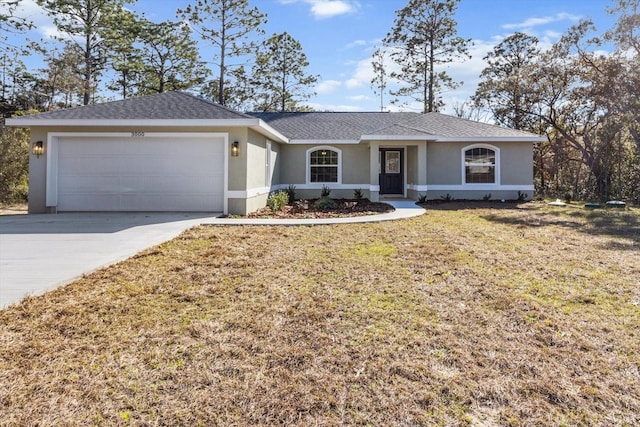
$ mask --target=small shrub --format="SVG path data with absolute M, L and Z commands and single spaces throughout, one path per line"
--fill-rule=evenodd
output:
M 490 193 L 483 195 L 483 201 L 490 201 L 492 198 L 492 194 Z
M 290 184 L 286 190 L 286 192 L 288 196 L 288 204 L 293 204 L 295 201 L 295 192 L 296 186 L 292 184 Z
M 418 194 L 418 203 L 426 203 L 427 199 L 427 195 L 426 193 L 424 194 Z
M 321 198 L 317 200 L 314 202 L 314 206 L 316 209 L 325 210 L 329 210 L 335 208 L 335 201 L 332 199 L 328 197 L 321 197 Z
M 519 191 L 518 190 L 517 200 L 518 202 L 522 202 L 527 200 L 528 199 L 528 195 L 527 193 L 523 193 Z
M 454 199 L 455 198 L 448 193 L 447 194 L 440 197 L 440 199 L 446 202 L 450 202 L 454 200 Z
M 328 186 L 324 185 L 323 185 L 321 190 L 321 194 L 320 197 L 322 198 L 326 198 L 330 196 L 331 190 Z
M 274 212 L 282 210 L 284 206 L 288 203 L 289 197 L 287 191 L 281 190 L 270 194 L 267 200 L 267 206 Z
M 364 197 L 361 189 L 358 189 L 354 190 L 354 197 L 356 200 L 357 201 L 361 201 Z

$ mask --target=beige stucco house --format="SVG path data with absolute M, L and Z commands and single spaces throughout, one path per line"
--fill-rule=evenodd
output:
M 455 199 L 516 199 L 519 193 L 533 197 L 533 145 L 545 138 L 532 134 L 434 113 L 366 113 L 332 112 L 243 114 L 183 92 L 172 92 L 27 116 L 7 120 L 8 125 L 29 128 L 31 137 L 29 213 L 75 211 L 193 211 L 245 214 L 264 206 L 270 192 L 294 185 L 298 197 L 318 197 L 322 186 L 332 188 L 332 197 L 352 197 L 357 189 L 373 201 L 386 197 L 400 197 L 416 200 L 423 194 L 429 199 L 438 199 L 448 194 Z

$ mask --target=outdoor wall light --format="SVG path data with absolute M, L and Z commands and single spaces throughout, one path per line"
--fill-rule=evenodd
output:
M 43 141 L 37 141 L 33 143 L 32 148 L 32 153 L 38 157 L 36 158 L 39 158 L 41 154 L 42 156 L 44 150 L 43 145 Z
M 234 141 L 231 145 L 231 156 L 233 157 L 237 157 L 239 154 L 239 143 L 238 141 Z

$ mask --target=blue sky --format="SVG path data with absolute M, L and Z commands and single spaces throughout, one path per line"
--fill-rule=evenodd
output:
M 348 111 L 377 111 L 380 107 L 380 100 L 369 86 L 372 75 L 370 61 L 372 52 L 393 25 L 395 11 L 407 5 L 407 0 L 250 0 L 250 4 L 268 15 L 268 23 L 265 27 L 267 35 L 286 31 L 299 41 L 310 62 L 308 73 L 321 76 L 315 90 L 317 94 L 307 103 L 319 110 Z M 458 23 L 458 32 L 463 37 L 473 39 L 475 44 L 471 49 L 472 59 L 450 65 L 448 72 L 455 80 L 464 82 L 460 89 L 444 94 L 446 105 L 444 112 L 451 112 L 452 104 L 465 102 L 475 91 L 479 75 L 485 65 L 483 57 L 506 36 L 519 30 L 538 37 L 544 47 L 552 44 L 572 25 L 585 18 L 592 19 L 601 33 L 613 25 L 615 18 L 605 12 L 606 7 L 612 5 L 611 0 L 461 0 L 455 18 Z M 139 0 L 131 8 L 155 21 L 175 19 L 175 10 L 188 4 L 189 0 Z M 35 10 L 34 0 L 24 0 L 24 6 L 37 25 L 32 37 L 41 37 L 54 31 L 50 20 Z M 205 61 L 210 59 L 212 51 L 202 44 L 200 53 Z

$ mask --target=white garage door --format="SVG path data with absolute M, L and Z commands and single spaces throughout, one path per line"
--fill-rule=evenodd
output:
M 197 137 L 186 135 L 175 137 L 155 137 L 151 136 L 135 137 L 60 137 L 58 141 L 57 188 L 57 201 L 58 211 L 184 211 L 223 212 L 225 139 L 218 137 Z

